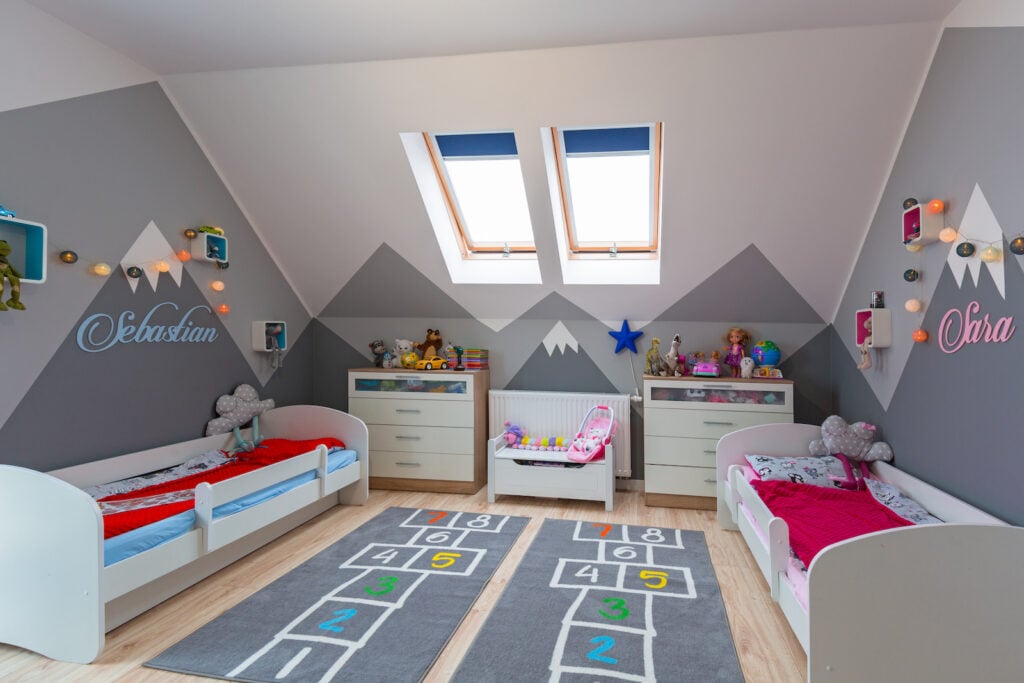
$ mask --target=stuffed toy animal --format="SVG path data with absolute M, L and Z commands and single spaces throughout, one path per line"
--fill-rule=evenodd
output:
M 415 348 L 419 350 L 421 358 L 427 358 L 438 355 L 443 343 L 440 331 L 428 328 L 424 342 L 415 344 Z
M 749 356 L 745 356 L 741 358 L 740 365 L 740 373 L 742 378 L 752 378 L 755 365 L 753 358 Z
M 525 435 L 521 427 L 507 420 L 504 422 L 505 428 L 505 434 L 504 434 L 507 445 L 513 447 L 520 443 Z
M 257 391 L 251 386 L 247 384 L 240 384 L 231 395 L 224 394 L 217 399 L 215 407 L 217 413 L 220 417 L 214 418 L 207 423 L 206 436 L 227 433 L 250 422 L 253 418 L 274 407 L 273 399 L 260 400 Z
M 680 359 L 679 348 L 681 340 L 680 335 L 675 334 L 671 343 L 669 352 L 664 356 L 665 364 L 665 371 L 660 374 L 667 376 L 683 376 L 685 368 L 685 359 L 681 364 Z
M 809 446 L 810 453 L 817 456 L 834 455 L 843 460 L 847 473 L 846 481 L 833 477 L 839 487 L 846 488 L 863 488 L 863 482 L 855 474 L 849 461 L 859 462 L 860 474 L 864 476 L 868 474 L 867 463 L 878 460 L 890 461 L 894 458 L 891 447 L 886 442 L 874 442 L 876 427 L 864 422 L 849 424 L 840 416 L 832 415 L 822 423 L 822 438 L 811 442 Z
M 387 352 L 383 339 L 373 339 L 369 344 L 369 347 L 374 357 L 374 365 L 379 368 L 383 366 L 384 357 Z
M 651 340 L 651 345 L 646 354 L 645 361 L 645 367 L 644 374 L 652 376 L 664 375 L 663 366 L 663 360 L 660 351 L 660 337 L 653 337 Z
M 393 355 L 390 351 L 384 351 L 381 357 L 381 362 L 380 367 L 388 369 L 394 368 L 396 365 L 395 359 Z
M 414 349 L 414 344 L 411 340 L 403 339 L 396 339 L 393 354 L 397 368 L 398 367 L 414 368 L 417 360 L 419 360 L 419 356 Z
M 0 296 L 2 296 L 4 289 L 4 282 L 5 278 L 9 282 L 11 290 L 11 297 L 6 304 L 0 299 L 0 311 L 6 311 L 9 307 L 18 310 L 26 310 L 25 306 L 20 300 L 20 279 L 22 276 L 9 262 L 7 258 L 10 254 L 12 250 L 8 242 L 5 240 L 0 239 Z

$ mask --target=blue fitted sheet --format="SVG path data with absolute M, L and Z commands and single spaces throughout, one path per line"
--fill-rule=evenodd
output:
M 104 545 L 104 566 L 111 565 L 185 534 L 195 526 L 196 515 L 193 509 L 105 540 Z M 214 508 L 213 513 L 214 519 L 228 516 L 267 501 L 316 478 L 316 470 L 311 470 Z M 355 451 L 347 449 L 332 449 L 328 454 L 328 473 L 334 472 L 356 461 L 358 456 Z

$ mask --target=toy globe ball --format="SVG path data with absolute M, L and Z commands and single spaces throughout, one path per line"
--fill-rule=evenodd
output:
M 927 331 L 920 329 L 916 329 L 912 334 L 912 338 L 915 342 L 920 343 L 926 342 L 929 336 Z
M 773 342 L 768 340 L 760 340 L 751 349 L 750 355 L 759 366 L 766 367 L 773 367 L 778 364 L 781 359 L 781 351 L 777 345 Z
M 414 369 L 419 358 L 418 354 L 413 351 L 407 351 L 401 355 L 401 365 L 408 369 Z
M 1012 253 L 1016 255 L 1024 255 L 1024 236 L 1018 236 L 1012 240 L 1009 244 L 1009 248 Z

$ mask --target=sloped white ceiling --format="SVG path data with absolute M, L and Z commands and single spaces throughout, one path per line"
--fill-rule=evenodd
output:
M 116 51 L 21 0 L 0 0 L 0 66 L 0 112 L 156 80 L 155 74 Z
M 474 55 L 168 76 L 162 83 L 312 313 L 316 315 L 381 243 L 389 244 L 478 318 L 512 318 L 555 290 L 600 319 L 651 319 L 753 242 L 825 320 L 831 320 L 872 215 L 939 35 L 940 25 L 934 22 L 662 41 Z M 656 120 L 665 121 L 663 285 L 636 288 L 560 285 L 540 138 L 543 126 L 635 123 Z M 544 285 L 511 287 L 450 285 L 399 139 L 401 131 L 510 129 L 516 132 L 542 264 Z M 749 282 L 750 297 L 757 297 L 757 282 Z
M 959 0 L 857 0 L 852 2 L 812 0 L 561 0 L 445 0 L 436 3 L 419 0 L 376 0 L 369 2 L 326 0 L 177 0 L 30 0 L 33 4 L 161 74 L 364 61 L 601 44 L 632 41 L 872 25 L 941 20 Z

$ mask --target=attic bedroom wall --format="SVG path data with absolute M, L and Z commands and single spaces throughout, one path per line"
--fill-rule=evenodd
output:
M 24 219 L 47 225 L 49 241 L 46 283 L 22 285 L 23 311 L 0 311 L 0 340 L 4 356 L 0 374 L 0 462 L 46 470 L 201 436 L 217 397 L 244 381 L 281 403 L 312 402 L 313 332 L 305 333 L 309 317 L 151 73 L 20 2 L 0 3 L 0 22 L 5 28 L 5 49 L 36 57 L 0 72 L 0 201 Z M 187 262 L 179 284 L 168 274 L 160 275 L 155 291 L 143 276 L 134 292 L 118 264 L 136 244 L 155 244 L 166 251 L 184 248 L 183 228 L 219 224 L 230 238 L 230 269 L 219 271 L 210 263 Z M 189 309 L 216 305 L 229 302 L 232 313 L 220 317 L 200 308 L 188 318 L 197 327 L 210 328 L 217 338 L 205 343 L 115 343 L 100 351 L 111 328 L 107 316 L 138 325 L 157 306 L 149 325 L 176 324 Z M 286 320 L 290 336 L 284 369 L 273 371 L 266 355 L 251 351 L 250 320 Z M 74 249 L 81 259 L 75 265 L 61 264 L 55 256 L 62 249 Z M 87 271 L 98 260 L 112 264 L 114 271 L 103 279 Z M 100 325 L 79 344 L 79 332 L 91 317 Z M 228 284 L 223 296 L 214 294 L 207 285 L 214 277 Z M 17 234 L 0 235 L 17 245 Z
M 165 86 L 253 221 L 317 321 L 317 401 L 345 408 L 345 369 L 368 365 L 372 338 L 422 340 L 427 328 L 440 328 L 445 340 L 490 349 L 493 388 L 635 391 L 643 356 L 616 355 L 609 332 L 625 320 L 645 333 L 639 344 L 642 355 L 655 335 L 666 345 L 679 332 L 684 352 L 717 349 L 729 325 L 743 325 L 756 338 L 774 339 L 785 351 L 784 371 L 797 380 L 797 419 L 818 420 L 831 410 L 827 327 L 896 146 L 939 30 L 935 24 L 904 25 L 678 40 L 410 60 L 167 76 Z M 662 281 L 658 286 L 561 285 L 541 143 L 541 127 L 652 122 L 665 123 L 664 215 Z M 515 130 L 541 263 L 543 285 L 516 286 L 451 284 L 400 141 L 403 131 Z
M 1024 377 L 1020 360 L 1023 338 L 1018 330 L 1008 341 L 967 343 L 957 350 L 966 308 L 977 301 L 976 320 L 1012 317 L 1014 328 L 1024 321 L 1019 316 L 1024 295 L 1024 261 L 1007 250 L 1007 243 L 1023 231 L 1024 213 L 1020 190 L 1024 180 L 1020 113 L 1024 108 L 1024 27 L 946 28 L 832 330 L 832 371 L 837 411 L 849 420 L 865 420 L 881 426 L 881 436 L 893 446 L 897 466 L 1013 524 L 1024 524 L 1024 509 L 1019 492 L 1020 438 L 1015 414 Z M 908 197 L 946 201 L 945 224 L 976 240 L 978 253 L 992 240 L 1003 250 L 1003 260 L 991 266 L 955 255 L 954 244 L 933 242 L 914 255 L 901 246 L 902 202 Z M 853 342 L 854 310 L 867 307 L 871 290 L 884 290 L 893 316 L 893 346 L 878 353 L 874 367 L 864 373 L 855 367 L 859 354 Z M 904 311 L 905 299 L 921 298 L 926 306 L 920 315 Z M 910 333 L 919 326 L 931 335 L 926 343 L 914 344 Z M 921 271 L 920 281 L 909 285 L 901 276 L 908 267 Z M 942 328 L 945 316 L 952 325 Z

